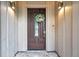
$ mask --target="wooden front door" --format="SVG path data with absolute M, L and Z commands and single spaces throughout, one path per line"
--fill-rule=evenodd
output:
M 46 46 L 46 9 L 44 8 L 29 8 L 27 9 L 28 19 L 28 23 L 27 21 L 28 25 L 28 50 L 45 50 Z

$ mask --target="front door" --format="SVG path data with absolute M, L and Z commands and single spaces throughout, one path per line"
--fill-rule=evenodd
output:
M 45 50 L 46 46 L 46 9 L 44 8 L 28 8 L 27 10 L 28 20 L 27 24 L 28 22 L 28 50 Z

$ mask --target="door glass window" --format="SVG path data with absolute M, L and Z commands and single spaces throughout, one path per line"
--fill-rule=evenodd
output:
M 35 20 L 35 36 L 38 37 L 38 24 Z

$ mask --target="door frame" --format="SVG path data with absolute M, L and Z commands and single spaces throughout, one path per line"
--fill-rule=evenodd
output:
M 28 42 L 28 9 L 30 9 L 30 8 L 27 8 L 27 50 L 30 50 L 28 49 L 29 46 L 28 45 L 29 42 Z M 46 18 L 45 20 L 45 23 L 46 23 L 47 16 L 46 16 L 46 10 L 47 8 L 35 8 L 35 9 L 45 9 L 45 18 Z M 46 34 L 45 34 L 45 49 L 43 49 L 43 50 L 46 50 Z M 42 49 L 34 49 L 34 50 L 42 50 Z M 46 29 L 46 24 L 45 24 L 45 29 Z M 31 8 L 32 9 L 32 8 Z M 34 9 L 34 8 L 33 8 Z M 33 50 L 33 49 L 32 50 Z

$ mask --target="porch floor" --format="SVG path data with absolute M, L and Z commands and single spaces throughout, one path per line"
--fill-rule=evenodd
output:
M 16 57 L 58 57 L 56 53 L 55 52 L 51 52 L 41 51 L 19 51 L 16 55 Z

